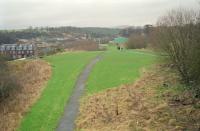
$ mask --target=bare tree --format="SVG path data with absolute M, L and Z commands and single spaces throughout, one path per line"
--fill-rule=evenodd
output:
M 173 10 L 169 12 L 158 20 L 156 31 L 157 43 L 157 47 L 158 47 L 168 54 L 170 58 L 177 68 L 184 82 L 189 85 L 194 84 L 200 84 L 200 58 L 199 60 L 200 52 L 200 36 L 199 38 L 200 30 L 200 13 L 196 11 L 192 10 L 183 9 L 179 9 L 177 10 Z

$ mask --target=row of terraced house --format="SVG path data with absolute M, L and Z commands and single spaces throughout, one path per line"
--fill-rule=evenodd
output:
M 30 57 L 34 57 L 36 54 L 36 46 L 33 44 L 3 44 L 1 45 L 0 46 L 0 54 L 3 55 L 9 56 L 13 58 L 14 59 L 25 58 Z

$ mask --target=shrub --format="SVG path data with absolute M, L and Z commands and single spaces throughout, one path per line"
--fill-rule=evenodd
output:
M 184 83 L 190 86 L 187 87 L 193 87 L 193 88 L 198 95 L 200 95 L 200 88 L 197 86 L 200 85 L 200 58 L 199 60 L 200 52 L 200 18 L 198 13 L 194 11 L 190 10 L 180 9 L 179 10 L 175 10 L 168 12 L 168 14 L 160 18 L 158 22 L 158 27 L 154 30 L 156 30 L 156 37 L 157 42 L 156 47 L 157 47 L 168 54 L 171 61 L 173 62 L 181 76 Z
M 137 49 L 146 48 L 147 44 L 146 39 L 144 35 L 142 35 L 136 34 L 138 35 L 134 34 L 130 36 L 128 42 L 125 44 L 126 48 L 131 49 Z
M 15 73 L 12 73 L 10 69 L 9 68 L 7 61 L 9 58 L 5 56 L 0 56 L 0 77 L 1 75 L 0 80 L 0 101 L 4 100 L 5 98 L 9 96 L 11 91 L 16 88 L 19 87 L 19 84 L 16 78 L 17 78 Z

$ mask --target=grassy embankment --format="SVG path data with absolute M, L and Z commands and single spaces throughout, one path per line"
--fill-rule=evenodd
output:
M 64 107 L 72 92 L 77 77 L 87 63 L 99 53 L 100 52 L 79 52 L 75 53 L 69 53 L 50 56 L 45 58 L 51 65 L 52 67 L 52 76 L 42 94 L 39 100 L 37 101 L 26 115 L 23 120 L 18 130 L 21 131 L 48 131 L 55 130 L 56 127 L 58 123 L 60 117 L 64 109 Z
M 113 87 L 116 87 L 123 84 L 133 83 L 136 79 L 138 79 L 141 73 L 141 70 L 145 67 L 147 67 L 155 63 L 156 57 L 156 55 L 149 53 L 142 52 L 131 50 L 118 51 L 115 47 L 109 45 L 108 50 L 108 51 L 104 53 L 103 58 L 94 68 L 92 71 L 87 84 L 87 91 L 89 94 L 104 90 L 105 89 Z
M 118 52 L 112 49 L 104 54 L 104 59 L 96 65 L 88 81 L 88 90 L 89 96 L 84 97 L 81 103 L 80 112 L 76 122 L 77 130 L 94 130 L 98 131 L 107 130 L 111 131 L 144 130 L 192 130 L 196 131 L 200 129 L 200 103 L 199 99 L 193 97 L 190 91 L 184 90 L 183 86 L 180 82 L 180 78 L 174 69 L 165 64 L 160 64 L 147 69 L 146 69 L 140 77 L 140 69 L 143 67 L 147 67 L 155 62 L 155 56 L 151 53 L 141 52 L 137 50 Z M 108 89 L 112 87 L 118 87 L 116 88 Z M 127 85 L 126 83 L 131 83 Z

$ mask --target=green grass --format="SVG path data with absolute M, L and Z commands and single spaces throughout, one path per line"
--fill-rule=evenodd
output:
M 53 131 L 56 127 L 61 116 L 64 110 L 65 105 L 71 94 L 76 80 L 78 76 L 83 69 L 86 64 L 100 52 L 80 52 L 78 53 L 70 53 L 51 56 L 44 58 L 52 65 L 52 76 L 42 94 L 40 98 L 33 106 L 23 119 L 21 125 L 18 130 L 21 131 Z M 113 47 L 109 46 L 109 50 L 103 54 L 103 59 L 96 64 L 89 77 L 87 84 L 87 92 L 92 93 L 104 90 L 105 89 L 118 86 L 122 84 L 131 83 L 135 80 L 140 76 L 140 71 L 143 67 L 147 67 L 155 62 L 156 56 L 152 54 L 143 52 L 133 51 L 127 51 L 122 52 L 118 51 Z
M 96 65 L 92 71 L 89 77 L 87 84 L 87 93 L 89 93 L 89 94 L 104 90 L 112 87 L 116 87 L 123 84 L 133 83 L 140 75 L 141 74 L 141 70 L 143 67 L 147 67 L 155 63 L 156 59 L 156 55 L 149 53 L 142 52 L 131 50 L 120 51 L 116 50 L 116 48 L 112 46 L 109 46 L 108 49 L 103 56 L 103 59 L 99 62 Z
M 22 121 L 20 128 L 17 130 L 22 131 L 51 131 L 55 130 L 61 115 L 64 110 L 65 105 L 71 94 L 76 80 L 79 74 L 87 63 L 99 53 L 99 52 L 82 52 L 77 53 L 70 53 L 51 56 L 44 58 L 50 63 L 52 67 L 52 76 L 42 94 L 39 100 L 37 101 L 26 115 Z

